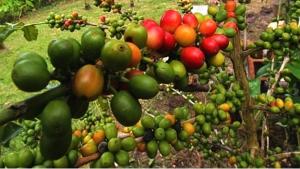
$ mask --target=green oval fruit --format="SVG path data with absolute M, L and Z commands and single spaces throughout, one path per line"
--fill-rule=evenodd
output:
M 164 157 L 169 155 L 171 151 L 171 147 L 169 143 L 165 141 L 160 141 L 159 146 L 159 150 L 162 156 L 164 156 Z
M 11 74 L 12 79 L 15 85 L 21 90 L 28 92 L 33 92 L 38 91 L 46 87 L 48 84 L 50 80 L 50 74 L 46 66 L 45 68 L 44 64 L 36 61 L 32 61 L 28 59 L 24 59 L 24 60 L 19 61 L 14 67 Z
M 66 69 L 69 67 L 73 57 L 74 53 L 73 45 L 72 42 L 66 39 L 57 39 L 52 41 L 51 41 L 48 46 L 48 54 L 50 58 L 50 60 L 52 64 L 55 68 Z
M 181 141 L 177 141 L 173 146 L 177 152 L 178 151 L 185 149 L 184 148 L 184 143 Z
M 14 64 L 14 66 L 20 62 L 24 60 L 29 60 L 34 62 L 38 62 L 39 64 L 40 65 L 46 68 L 47 68 L 47 64 L 44 58 L 38 54 L 34 52 L 24 52 L 20 54 L 16 60 Z
M 156 126 L 159 126 L 160 121 L 165 118 L 164 117 L 163 115 L 158 115 L 156 116 L 155 117 L 155 122 Z
M 121 150 L 115 154 L 115 160 L 119 166 L 124 167 L 129 165 L 129 158 L 130 160 L 128 152 L 124 151 L 125 150 Z
M 240 126 L 241 125 L 239 121 L 234 121 L 231 126 L 233 129 L 238 129 Z
M 224 94 L 219 93 L 219 94 L 216 95 L 216 100 L 215 101 L 218 105 L 224 103 L 226 99 L 224 95 Z
M 175 78 L 177 79 L 181 79 L 185 77 L 187 73 L 186 69 L 183 63 L 177 60 L 172 60 L 169 65 L 172 67 L 175 74 Z
M 159 123 L 159 127 L 164 129 L 168 129 L 167 128 L 171 127 L 172 124 L 171 124 L 170 120 L 163 118 Z
M 171 143 L 172 142 L 176 141 L 177 139 L 177 133 L 175 129 L 170 128 L 166 130 L 165 135 L 166 140 Z
M 42 165 L 45 159 L 42 155 L 38 146 L 35 151 L 36 156 L 35 154 L 34 164 L 37 165 Z
M 153 158 L 157 155 L 158 147 L 158 145 L 156 141 L 154 140 L 152 140 L 148 142 L 146 146 L 147 153 L 148 157 Z
M 103 167 L 110 168 L 114 166 L 114 155 L 110 152 L 106 152 L 102 154 L 100 158 L 100 163 L 102 168 Z
M 111 108 L 113 113 L 116 118 L 122 125 L 127 126 L 131 126 L 135 124 L 140 120 L 142 113 L 141 106 L 137 100 L 129 93 L 126 91 L 121 91 L 116 94 L 113 97 L 111 101 Z
M 90 27 L 86 29 L 87 30 L 83 32 L 82 36 L 90 32 L 96 32 L 100 34 L 105 37 L 106 35 L 106 34 L 101 28 L 97 27 Z
M 134 127 L 132 130 L 133 133 L 135 137 L 140 137 L 144 135 L 145 133 L 144 128 L 142 127 Z
M 73 53 L 70 63 L 70 67 L 76 69 L 74 68 L 78 68 L 80 65 L 80 58 L 81 46 L 80 44 L 76 39 L 72 38 L 71 39 L 70 37 L 66 39 L 68 40 L 72 43 L 73 49 Z
M 274 113 L 280 113 L 281 112 L 280 108 L 279 108 L 276 106 L 272 106 L 270 109 L 271 112 Z
M 7 168 L 15 168 L 19 167 L 18 164 L 18 154 L 16 152 L 12 152 L 10 153 L 9 153 L 5 155 L 3 160 L 4 164 Z
M 146 28 L 141 25 L 137 24 L 130 24 L 127 28 L 124 33 L 124 40 L 128 42 L 131 42 L 135 44 L 140 48 L 141 48 L 145 47 L 147 39 L 147 32 Z
M 49 160 L 45 160 L 47 161 L 44 161 L 43 166 L 45 166 L 45 168 L 52 168 L 53 166 L 53 161 Z
M 206 114 L 212 114 L 216 109 L 215 105 L 212 103 L 208 103 L 207 105 L 206 103 L 205 110 Z
M 148 115 L 145 115 L 145 116 L 141 118 L 141 122 L 142 126 L 146 129 L 151 129 L 155 127 L 155 122 L 154 118 Z
M 121 145 L 123 150 L 128 151 L 132 151 L 134 150 L 136 146 L 136 142 L 134 138 L 132 137 L 128 137 L 123 139 L 122 138 Z
M 155 64 L 155 75 L 157 76 L 155 76 L 158 80 L 159 81 L 163 83 L 169 83 L 173 82 L 175 78 L 175 74 L 173 69 L 169 64 L 162 61 L 160 61 Z
M 189 135 L 185 130 L 182 130 L 179 134 L 179 139 L 183 141 L 186 141 L 188 139 Z
M 203 133 L 207 136 L 210 135 L 212 130 L 211 125 L 210 123 L 205 123 L 202 125 L 202 129 Z
M 43 165 L 36 165 L 31 168 L 48 168 Z
M 224 110 L 219 110 L 218 113 L 218 117 L 220 121 L 225 121 L 227 118 L 227 112 L 223 111 Z
M 48 159 L 52 160 L 57 159 L 63 156 L 67 151 L 71 143 L 72 136 L 72 132 L 71 130 L 69 131 L 64 133 L 64 135 L 60 136 L 52 137 L 54 136 L 48 136 L 45 134 L 42 135 L 40 142 L 40 149 L 42 156 Z
M 104 129 L 106 138 L 109 140 L 113 138 L 116 138 L 118 134 L 118 131 L 115 124 L 111 123 L 109 123 L 105 125 Z
M 111 152 L 116 152 L 120 150 L 121 148 L 121 140 L 118 138 L 113 138 L 109 140 L 108 145 L 108 150 Z
M 90 168 L 102 168 L 101 163 L 100 157 L 98 160 L 92 162 L 90 166 Z
M 56 137 L 57 136 L 61 136 L 71 130 L 71 116 L 70 109 L 68 105 L 65 101 L 61 100 L 52 100 L 54 101 L 50 101 L 44 109 L 41 115 L 41 122 L 43 134 L 50 136 Z
M 90 29 L 83 33 L 81 39 L 81 47 L 83 55 L 83 58 L 88 61 L 93 62 L 101 56 L 101 51 L 105 43 L 105 36 L 103 31 L 99 29 Z
M 79 98 L 73 95 L 71 95 L 68 99 L 68 105 L 69 105 L 72 117 L 73 118 L 80 118 L 87 112 L 89 105 L 89 101 L 87 99 L 83 98 Z
M 223 9 L 220 9 L 216 14 L 216 16 L 215 17 L 217 22 L 222 22 L 226 20 L 227 16 L 227 11 Z
M 25 148 L 18 152 L 18 166 L 22 168 L 26 168 L 31 167 L 34 161 L 34 156 L 31 150 Z
M 165 137 L 165 132 L 163 128 L 157 128 L 154 133 L 155 138 L 158 140 L 163 140 Z
M 150 76 L 146 75 L 139 75 L 132 77 L 129 82 L 129 85 L 128 83 L 130 93 L 131 93 L 137 98 L 146 99 L 150 99 L 154 97 L 159 91 L 159 86 L 156 80 Z
M 228 38 L 233 38 L 236 34 L 236 30 L 232 28 L 224 28 L 224 32 L 225 36 L 230 37 Z
M 205 105 L 201 103 L 198 102 L 194 104 L 193 107 L 194 111 L 198 114 L 202 114 L 205 113 Z
M 241 4 L 237 6 L 235 10 L 235 14 L 238 15 L 244 15 L 246 11 L 246 5 L 242 4 Z
M 68 158 L 65 156 L 62 157 L 58 159 L 53 161 L 53 166 L 56 168 L 68 168 L 69 167 Z
M 112 39 L 105 43 L 101 52 L 101 59 L 105 67 L 113 71 L 118 71 L 123 70 L 128 67 L 131 61 L 132 53 L 130 48 L 126 42 L 118 40 Z
M 75 165 L 78 158 L 78 152 L 75 150 L 71 150 L 68 154 L 68 160 L 71 167 L 75 167 L 73 166 Z
M 205 116 L 203 115 L 200 115 L 196 116 L 196 121 L 199 125 L 203 125 L 205 122 Z

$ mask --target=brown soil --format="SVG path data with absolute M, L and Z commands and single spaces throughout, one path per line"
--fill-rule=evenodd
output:
M 247 13 L 246 18 L 247 16 L 248 30 L 248 41 L 254 41 L 258 39 L 260 34 L 272 21 L 277 15 L 278 2 L 275 0 L 270 0 L 266 2 L 262 2 L 262 0 L 251 0 L 251 2 L 247 7 Z

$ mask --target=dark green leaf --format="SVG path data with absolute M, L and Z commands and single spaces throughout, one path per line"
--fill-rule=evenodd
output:
M 255 78 L 257 79 L 249 80 L 250 94 L 251 96 L 255 96 L 260 94 L 261 92 L 260 90 L 261 82 L 260 78 Z
M 290 70 L 293 75 L 299 80 L 300 80 L 300 60 L 295 60 L 297 61 L 292 61 L 288 63 L 286 67 Z
M 32 25 L 30 26 L 24 26 L 22 29 L 24 33 L 24 36 L 27 41 L 30 41 L 37 40 L 38 32 L 38 28 L 37 30 L 36 26 Z
M 300 96 L 294 96 L 293 99 L 294 102 L 296 103 L 300 103 Z
M 4 42 L 4 40 L 8 39 L 6 38 L 16 30 L 11 27 L 12 26 L 6 25 L 1 25 L 0 28 L 0 43 L 2 43 Z
M 26 0 L 26 5 L 32 8 L 34 8 L 34 4 L 29 0 Z
M 291 54 L 291 57 L 296 58 L 298 58 L 300 54 L 300 50 L 293 50 Z
M 7 143 L 7 142 L 13 138 L 20 132 L 22 128 L 18 124 L 11 122 L 5 125 L 0 127 L 0 143 L 3 145 Z
M 256 73 L 256 78 L 259 78 L 268 74 L 268 70 L 267 72 L 268 68 L 271 68 L 271 64 L 269 63 L 265 65 L 260 68 Z

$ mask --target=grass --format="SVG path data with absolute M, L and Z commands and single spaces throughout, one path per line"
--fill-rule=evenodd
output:
M 47 59 L 50 68 L 49 59 L 47 56 L 47 47 L 49 42 L 53 39 L 61 37 L 71 37 L 76 38 L 78 41 L 84 29 L 72 33 L 66 31 L 62 32 L 57 29 L 51 29 L 46 25 L 42 25 L 38 27 L 39 33 L 37 41 L 29 42 L 25 40 L 21 31 L 15 32 L 4 42 L 7 49 L 0 51 L 0 107 L 14 102 L 19 101 L 33 94 L 31 93 L 26 93 L 21 91 L 16 88 L 11 79 L 11 71 L 15 60 L 19 54 L 25 51 L 33 51 L 38 53 Z M 62 2 L 55 5 L 49 6 L 34 12 L 30 13 L 21 19 L 20 21 L 26 23 L 34 23 L 43 21 L 47 18 L 48 14 L 52 11 L 59 14 L 69 14 L 73 11 L 77 11 L 81 15 L 88 17 L 89 22 L 96 23 L 100 15 L 104 15 L 112 17 L 116 17 L 116 14 L 107 13 L 103 13 L 102 10 L 92 5 L 93 0 L 86 1 L 93 7 L 89 10 L 84 10 L 84 1 L 80 0 L 74 1 L 66 0 Z M 172 0 L 160 0 L 159 2 L 156 0 L 135 0 L 135 9 L 138 13 L 146 18 L 152 18 L 158 21 L 161 15 L 165 9 L 173 9 L 177 8 L 176 1 Z M 121 0 L 122 3 L 124 3 L 124 8 L 129 8 L 129 1 Z M 119 0 L 116 2 L 120 2 Z

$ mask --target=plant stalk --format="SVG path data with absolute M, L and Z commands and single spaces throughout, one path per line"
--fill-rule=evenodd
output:
M 42 112 L 38 111 L 39 112 L 33 112 L 33 110 L 39 110 L 43 108 L 48 102 L 58 97 L 65 95 L 69 90 L 69 88 L 63 85 L 60 86 L 56 87 L 45 92 L 29 98 L 20 102 L 19 102 L 1 110 L 0 113 L 0 126 L 1 126 L 9 122 L 17 119 L 25 115 L 32 115 L 34 116 Z
M 252 107 L 252 100 L 250 94 L 250 90 L 245 67 L 244 65 L 245 57 L 242 56 L 240 40 L 240 33 L 238 32 L 236 36 L 235 36 L 233 40 L 233 44 L 235 47 L 230 57 L 232 61 L 236 78 L 237 79 L 239 79 L 241 85 L 244 92 L 245 97 L 245 101 L 242 103 L 241 112 L 242 118 L 244 125 L 246 133 L 247 148 L 251 150 L 251 155 L 253 155 L 254 156 L 259 148 L 259 145 L 257 137 L 257 128 L 256 123 L 253 112 L 248 108 Z

